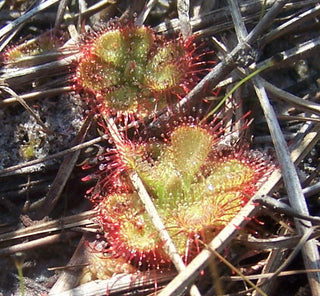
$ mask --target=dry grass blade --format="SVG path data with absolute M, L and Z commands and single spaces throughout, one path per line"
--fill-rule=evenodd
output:
M 298 97 L 287 92 L 276 87 L 270 83 L 262 79 L 262 82 L 267 91 L 279 98 L 296 107 L 300 110 L 305 110 L 312 113 L 317 115 L 320 116 L 320 105 L 317 103 L 310 101 L 305 100 Z
M 69 233 L 61 233 L 50 235 L 45 236 L 45 237 L 18 244 L 5 248 L 0 249 L 0 256 L 6 256 L 15 254 L 20 252 L 24 252 L 41 247 L 60 242 L 64 240 L 68 240 L 73 238 L 73 237 L 77 235 L 73 232 Z
M 17 19 L 11 22 L 0 30 L 0 38 L 9 33 L 13 30 L 18 26 L 24 23 L 29 19 L 35 15 L 39 13 L 49 7 L 59 2 L 59 0 L 48 0 L 40 4 L 34 8 Z
M 273 249 L 277 250 L 288 249 L 293 249 L 298 243 L 301 239 L 301 235 L 295 235 L 293 236 L 281 236 L 274 238 L 266 239 L 262 239 L 251 237 L 243 239 L 240 239 L 239 242 L 240 242 L 247 246 L 248 248 L 256 250 L 268 250 Z M 312 236 L 310 237 L 314 238 L 319 237 L 319 230 L 315 230 Z M 261 275 L 255 275 L 258 277 L 264 278 L 264 273 L 259 274 Z M 235 241 L 239 241 L 236 238 Z
M 62 59 L 51 62 L 34 66 L 31 66 L 23 68 L 18 68 L 13 70 L 9 69 L 4 72 L 1 77 L 4 83 L 8 83 L 9 85 L 18 87 L 26 83 L 32 82 L 35 78 L 35 72 L 37 78 L 41 78 L 48 77 L 48 73 L 53 76 L 56 75 L 60 75 L 63 73 L 68 73 L 70 65 L 74 62 L 77 57 L 76 55 L 69 56 L 65 57 L 65 56 L 61 54 L 59 55 L 64 58 Z
M 287 276 L 301 274 L 310 273 L 319 272 L 319 270 L 293 270 L 289 271 L 286 271 L 282 272 L 277 275 L 278 277 L 285 276 L 285 277 Z M 249 275 L 246 277 L 252 280 L 257 279 L 269 278 L 275 273 L 264 273 L 266 274 L 256 275 Z M 222 278 L 226 280 L 237 281 L 242 281 L 242 278 L 238 276 L 233 276 L 229 277 L 224 277 Z
M 142 25 L 145 21 L 153 7 L 155 6 L 158 1 L 159 0 L 149 0 L 147 4 L 145 6 L 143 10 L 137 18 L 136 17 L 135 24 L 138 25 Z
M 316 6 L 302 13 L 296 17 L 292 18 L 287 22 L 278 27 L 270 32 L 264 35 L 259 41 L 260 46 L 262 46 L 283 35 L 293 31 L 297 26 L 305 22 L 310 19 L 311 19 L 320 14 L 320 6 Z
M 307 230 L 300 239 L 298 243 L 289 256 L 285 260 L 277 269 L 273 274 L 268 280 L 270 282 L 278 276 L 291 262 L 298 254 L 302 248 L 304 248 L 305 245 L 310 238 L 314 230 L 315 229 L 311 228 Z
M 21 229 L 11 232 L 5 233 L 0 235 L 0 241 L 1 243 L 24 238 L 38 235 L 61 231 L 67 229 L 93 224 L 91 218 L 95 216 L 95 211 L 87 211 L 76 215 L 63 218 L 56 220 L 45 222 L 38 222 L 37 224 Z
M 73 89 L 69 86 L 64 86 L 66 87 L 52 88 L 48 90 L 31 92 L 27 94 L 21 95 L 19 97 L 24 100 L 29 100 L 36 99 L 40 98 L 53 96 L 71 91 Z M 0 106 L 5 106 L 3 105 L 11 104 L 15 103 L 19 101 L 16 97 L 10 97 L 12 98 L 7 98 L 0 101 Z
M 304 220 L 313 222 L 315 225 L 319 225 L 320 221 L 320 218 L 315 216 L 305 215 L 300 213 L 291 207 L 286 204 L 282 202 L 267 196 L 263 196 L 263 197 L 256 198 L 255 201 L 260 204 L 278 212 L 286 214 L 286 215 L 295 217 Z
M 50 293 L 49 296 L 90 296 L 105 295 L 106 291 L 106 286 L 115 295 L 124 295 L 127 293 L 135 293 L 139 295 L 150 295 L 150 293 L 154 288 L 154 276 L 156 276 L 158 280 L 159 289 L 160 288 L 172 279 L 175 273 L 169 272 L 165 274 L 161 273 L 155 275 L 153 274 L 141 274 L 137 276 L 131 275 L 117 275 L 110 279 L 106 280 L 98 280 L 90 282 L 68 291 L 57 293 Z M 131 283 L 129 288 L 127 282 Z

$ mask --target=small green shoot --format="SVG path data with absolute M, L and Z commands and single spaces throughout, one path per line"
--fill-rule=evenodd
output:
M 25 296 L 25 284 L 23 274 L 23 265 L 25 258 L 25 254 L 22 253 L 22 252 L 18 252 L 14 254 L 13 259 L 13 260 L 18 272 L 18 274 L 20 285 L 20 291 L 22 296 Z

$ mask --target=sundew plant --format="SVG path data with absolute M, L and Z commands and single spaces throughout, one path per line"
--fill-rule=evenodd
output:
M 169 124 L 160 138 L 151 135 L 138 136 L 141 131 L 137 125 L 131 138 L 127 132 L 118 132 L 124 129 L 132 122 L 150 116 L 156 119 L 156 112 L 165 106 L 169 108 L 187 94 L 214 62 L 210 61 L 206 63 L 200 59 L 206 56 L 197 45 L 193 37 L 180 37 L 169 39 L 156 34 L 150 27 L 114 23 L 89 36 L 85 36 L 80 58 L 76 68 L 75 86 L 95 113 L 100 115 L 100 124 L 103 134 L 107 134 L 114 147 L 109 148 L 97 158 L 97 171 L 83 180 L 95 178 L 98 184 L 87 192 L 97 211 L 97 221 L 101 226 L 105 242 L 101 256 L 105 262 L 110 262 L 110 269 L 113 270 L 115 260 L 132 266 L 136 270 L 149 270 L 171 265 L 171 261 L 164 249 L 165 242 L 161 240 L 140 199 L 139 194 L 131 184 L 129 172 L 135 172 L 142 181 L 154 204 L 181 257 L 186 264 L 233 218 L 255 193 L 274 167 L 268 156 L 259 152 L 250 150 L 246 145 L 242 147 L 235 143 L 221 145 L 226 137 L 225 127 L 214 117 L 205 124 L 196 116 L 183 116 L 174 124 Z M 96 274 L 96 255 L 92 263 L 91 271 Z M 104 264 L 106 271 L 98 274 L 110 274 L 108 264 Z M 88 163 L 84 168 L 92 168 Z

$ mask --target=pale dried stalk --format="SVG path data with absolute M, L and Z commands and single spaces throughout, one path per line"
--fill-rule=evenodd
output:
M 96 211 L 91 210 L 82 213 L 71 216 L 66 217 L 56 220 L 45 222 L 38 222 L 37 224 L 21 229 L 6 233 L 0 235 L 0 243 L 7 242 L 13 240 L 25 238 L 29 237 L 30 238 L 35 235 L 43 234 L 45 235 L 49 233 L 61 231 L 81 226 L 85 226 L 94 225 L 91 219 L 96 216 Z
M 154 273 L 147 274 L 141 273 L 139 275 L 135 275 L 129 274 L 125 275 L 123 274 L 115 275 L 111 278 L 106 280 L 100 280 L 92 281 L 70 290 L 63 292 L 50 292 L 49 296 L 91 296 L 106 295 L 106 287 L 110 287 L 108 288 L 110 295 L 127 295 L 131 293 L 130 295 L 139 295 L 138 292 L 147 292 L 150 296 L 150 291 L 154 286 L 154 278 L 157 277 L 158 286 L 162 286 L 172 278 L 176 274 L 172 272 L 156 272 Z
M 37 99 L 43 97 L 47 97 L 54 96 L 59 94 L 66 93 L 72 91 L 72 87 L 70 86 L 64 86 L 66 87 L 62 87 L 52 88 L 47 90 L 30 92 L 19 96 L 21 99 L 26 100 Z M 12 104 L 17 102 L 19 101 L 16 97 L 12 96 L 14 97 L 7 98 L 0 101 L 0 107 L 6 105 Z
M 143 10 L 140 14 L 136 19 L 135 21 L 135 25 L 142 25 L 144 23 L 152 8 L 157 4 L 158 0 L 149 0 L 147 4 L 145 6 Z
M 14 254 L 19 252 L 23 252 L 31 249 L 35 249 L 39 247 L 44 246 L 55 243 L 60 242 L 63 240 L 68 240 L 72 238 L 77 235 L 75 232 L 71 232 L 61 233 L 61 232 L 56 234 L 50 235 L 37 239 L 25 242 L 8 247 L 0 249 L 0 256 L 6 256 Z

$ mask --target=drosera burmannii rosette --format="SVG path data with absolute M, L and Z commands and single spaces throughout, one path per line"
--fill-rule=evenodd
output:
M 197 84 L 203 74 L 208 72 L 213 62 L 204 62 L 204 57 L 210 53 L 204 51 L 200 55 L 201 46 L 197 47 L 193 36 L 186 39 L 179 37 L 170 39 L 154 33 L 150 27 L 128 24 L 113 23 L 99 29 L 91 35 L 85 36 L 80 48 L 80 55 L 74 79 L 76 89 L 85 93 L 86 100 L 90 107 L 102 114 L 108 113 L 114 115 L 118 118 L 125 116 L 132 118 L 139 119 L 152 115 L 163 108 L 175 103 Z
M 227 146 L 222 144 L 225 138 L 222 127 L 214 124 L 204 124 L 192 117 L 176 125 L 165 135 L 161 141 L 154 139 L 147 141 L 131 141 L 127 139 L 113 153 L 109 151 L 102 162 L 104 169 L 99 173 L 100 179 L 97 185 L 100 191 L 106 194 L 98 196 L 96 191 L 92 199 L 98 212 L 97 219 L 103 230 L 106 243 L 105 253 L 111 258 L 119 258 L 141 270 L 157 269 L 168 265 L 170 261 L 163 248 L 164 244 L 160 239 L 137 194 L 132 188 L 125 174 L 126 170 L 134 170 L 139 176 L 147 189 L 164 224 L 185 263 L 189 262 L 203 247 L 203 243 L 208 243 L 222 228 L 228 224 L 255 193 L 275 167 L 269 157 L 260 152 L 248 149 L 246 145 L 241 147 L 237 144 Z M 113 174 L 112 169 L 122 167 L 121 174 Z M 116 183 L 116 188 L 113 192 L 109 187 Z M 111 179 L 106 181 L 107 175 Z
M 5 65 L 9 67 L 14 67 L 18 64 L 20 67 L 22 63 L 27 66 L 32 65 L 31 57 L 34 57 L 38 55 L 52 53 L 59 50 L 65 41 L 65 36 L 60 31 L 58 36 L 53 34 L 49 31 L 44 33 L 33 39 L 25 41 L 13 46 L 11 46 L 3 52 L 1 56 Z

